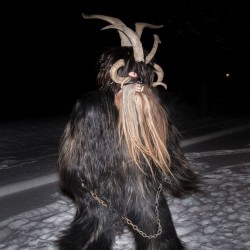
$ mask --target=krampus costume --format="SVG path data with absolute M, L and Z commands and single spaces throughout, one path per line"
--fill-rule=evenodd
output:
M 59 151 L 59 170 L 61 185 L 74 199 L 77 208 L 75 216 L 69 228 L 63 232 L 58 242 L 60 249 L 80 250 L 85 249 L 105 250 L 112 249 L 115 240 L 115 236 L 121 234 L 125 227 L 133 237 L 135 249 L 142 250 L 171 250 L 184 248 L 176 233 L 166 199 L 166 194 L 171 194 L 177 196 L 188 193 L 196 187 L 196 175 L 192 170 L 179 145 L 179 136 L 178 132 L 169 119 L 166 107 L 158 94 L 160 89 L 165 92 L 166 84 L 162 83 L 163 77 L 163 70 L 153 59 L 160 41 L 158 36 L 154 34 L 154 44 L 152 50 L 148 53 L 143 49 L 140 38 L 144 28 L 158 28 L 163 27 L 144 23 L 136 23 L 135 31 L 131 30 L 119 19 L 101 15 L 82 15 L 86 19 L 101 19 L 111 24 L 103 29 L 109 28 L 118 30 L 121 40 L 121 47 L 106 50 L 101 56 L 98 62 L 98 73 L 97 78 L 98 90 L 86 94 L 76 102 L 62 136 Z

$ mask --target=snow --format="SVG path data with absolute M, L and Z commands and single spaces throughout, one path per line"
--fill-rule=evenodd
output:
M 202 176 L 201 192 L 189 195 L 181 198 L 167 197 L 175 226 L 180 239 L 184 242 L 189 250 L 207 250 L 211 249 L 222 250 L 230 250 L 235 249 L 246 250 L 250 248 L 250 141 L 246 142 L 241 148 L 237 148 L 237 141 L 223 143 L 221 148 L 211 145 L 207 145 L 207 150 L 199 149 L 192 151 L 192 147 L 188 147 L 185 154 L 195 169 Z M 58 140 L 62 132 L 66 119 L 65 117 L 56 117 L 37 120 L 31 120 L 11 122 L 0 122 L 0 193 L 7 184 L 26 183 L 37 177 L 37 173 L 42 169 L 50 176 L 55 173 L 51 169 L 56 163 Z M 58 191 L 53 194 L 54 200 L 48 204 L 27 210 L 0 221 L 0 249 L 9 250 L 37 249 L 56 250 L 54 243 L 62 229 L 66 227 L 71 221 L 75 212 L 75 207 L 71 200 Z M 247 130 L 249 136 L 249 124 L 246 123 L 246 119 L 218 119 L 188 120 L 182 123 L 178 120 L 178 125 L 184 137 L 183 145 L 188 146 L 187 139 L 194 143 L 194 138 L 198 138 L 197 142 L 209 134 L 211 135 L 211 128 L 213 128 L 213 136 L 219 133 L 231 135 L 240 127 L 242 131 Z M 124 235 L 117 237 L 116 245 L 112 248 L 116 250 L 120 249 L 133 250 L 133 241 L 125 230 Z M 19 169 L 25 170 L 26 175 L 12 175 L 10 171 Z

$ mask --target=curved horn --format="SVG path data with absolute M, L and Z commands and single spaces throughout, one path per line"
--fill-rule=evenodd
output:
M 129 39 L 133 47 L 134 57 L 135 61 L 138 62 L 144 61 L 144 54 L 142 44 L 139 38 L 134 31 L 127 27 L 128 26 L 122 25 L 109 25 L 105 27 L 101 30 L 108 29 L 117 29 L 124 33 Z
M 143 29 L 147 27 L 148 28 L 156 29 L 164 27 L 164 25 L 155 25 L 147 23 L 145 23 L 137 22 L 139 23 L 135 23 L 135 31 L 139 38 L 141 38 L 141 36 Z
M 157 64 L 154 64 L 155 72 L 156 73 L 158 78 L 156 82 L 153 82 L 151 86 L 155 87 L 161 85 L 159 86 L 163 86 L 166 90 L 167 89 L 167 85 L 164 83 L 162 83 L 162 82 L 164 75 L 163 69 Z
M 165 83 L 159 82 L 154 82 L 152 85 L 153 87 L 162 86 L 166 89 L 164 90 L 167 90 L 167 85 Z
M 103 20 L 108 22 L 116 27 L 118 25 L 123 26 L 127 27 L 126 26 L 120 19 L 108 16 L 100 15 L 95 15 L 97 14 L 91 15 L 87 15 L 83 13 L 82 14 L 83 18 L 86 19 L 98 19 Z M 121 41 L 121 47 L 125 47 L 126 46 L 131 47 L 132 45 L 129 39 L 124 33 L 119 30 L 118 31 Z
M 150 62 L 156 53 L 159 43 L 161 43 L 161 42 L 158 35 L 154 35 L 154 43 L 152 48 L 150 52 L 146 57 L 145 62 L 146 64 Z
M 125 66 L 125 63 L 123 59 L 119 59 L 119 60 L 115 62 L 112 66 L 110 70 L 110 76 L 113 81 L 114 82 L 122 85 L 132 79 L 130 78 L 132 77 L 122 77 L 118 76 L 117 70 L 118 71 L 121 67 Z

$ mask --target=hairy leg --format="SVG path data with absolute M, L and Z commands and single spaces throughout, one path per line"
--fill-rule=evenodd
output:
M 112 219 L 108 219 L 112 217 L 104 217 L 108 215 L 101 213 L 102 218 L 98 218 L 90 215 L 82 214 L 78 214 L 72 222 L 69 228 L 63 231 L 61 236 L 57 242 L 60 250 L 86 250 L 111 250 L 112 244 L 114 240 L 114 234 L 116 230 L 114 225 L 117 225 Z
M 146 237 L 144 237 L 136 231 L 132 229 L 135 238 L 136 246 L 136 250 L 183 250 L 185 249 L 183 245 L 178 237 L 174 226 L 169 208 L 167 203 L 164 197 L 161 197 L 159 203 L 159 208 L 158 206 L 160 222 L 162 227 L 162 233 L 155 238 L 149 239 Z M 152 210 L 148 211 L 148 215 L 142 220 L 138 218 L 134 218 L 139 222 L 138 227 L 145 229 L 145 232 L 152 232 L 154 235 L 157 231 L 157 224 L 156 220 L 153 221 L 149 219 L 151 213 L 152 215 Z

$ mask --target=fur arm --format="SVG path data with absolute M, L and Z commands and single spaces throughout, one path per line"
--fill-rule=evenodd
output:
M 59 153 L 59 173 L 62 187 L 71 193 L 79 189 L 81 178 L 86 183 L 88 187 L 92 189 L 105 175 L 105 166 L 111 165 L 112 158 L 110 153 L 118 143 L 113 142 L 116 140 L 115 126 L 117 118 L 116 109 L 114 109 L 113 101 L 112 97 L 100 91 L 94 91 L 86 94 L 78 99 L 71 113 L 70 118 L 66 126 L 60 142 Z M 94 175 L 90 173 L 96 173 Z
M 169 120 L 169 133 L 168 150 L 170 155 L 171 163 L 170 170 L 171 168 L 172 175 L 167 178 L 165 183 L 166 183 L 167 188 L 173 195 L 178 196 L 188 193 L 192 191 L 198 191 L 198 176 L 193 170 L 180 145 L 181 136 L 179 132 L 175 126 Z

